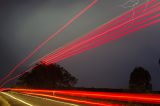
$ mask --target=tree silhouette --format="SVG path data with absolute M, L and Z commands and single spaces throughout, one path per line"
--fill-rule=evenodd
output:
M 131 91 L 140 92 L 144 92 L 153 90 L 152 89 L 152 84 L 150 83 L 151 79 L 151 75 L 150 74 L 147 70 L 142 67 L 136 67 L 133 71 L 132 73 L 131 71 L 129 83 L 129 87 Z
M 18 81 L 16 85 L 21 87 L 34 88 L 51 89 L 55 89 L 68 88 L 72 87 L 76 84 L 78 79 L 71 75 L 67 70 L 62 67 L 59 66 L 61 65 L 55 64 L 46 65 L 44 64 L 37 64 L 31 71 L 26 73 L 18 79 Z

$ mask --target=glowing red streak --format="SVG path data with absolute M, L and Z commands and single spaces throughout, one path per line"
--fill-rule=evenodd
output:
M 82 45 L 93 40 L 97 39 L 98 37 L 102 37 L 101 36 L 106 34 L 119 28 L 124 25 L 128 25 L 127 24 L 132 22 L 140 18 L 143 18 L 145 16 L 149 16 L 147 15 L 154 13 L 152 12 L 156 12 L 160 10 L 160 8 L 157 8 L 152 11 L 146 13 L 133 19 L 126 22 L 122 24 L 108 30 L 101 34 L 95 35 L 97 36 L 93 36 L 92 38 L 85 40 L 80 43 L 76 45 L 71 46 L 69 49 L 67 49 L 64 51 L 58 54 L 58 56 L 54 56 L 53 54 L 53 58 L 55 58 L 61 55 L 62 54 L 64 54 L 68 52 L 72 49 L 77 48 L 77 47 Z
M 26 89 L 11 89 L 11 90 L 24 93 L 23 92 L 31 93 L 35 92 L 33 93 L 44 93 L 42 94 L 46 93 L 49 95 L 51 94 L 51 96 L 53 92 L 56 94 L 70 95 L 71 96 L 84 97 L 97 98 L 102 99 L 124 101 L 130 101 L 134 102 L 147 103 L 156 104 L 160 104 L 160 95 L 158 94 L 138 94 L 122 93 L 117 93 L 101 92 L 96 92 L 84 91 L 68 90 L 42 90 Z M 49 94 L 47 93 L 51 93 Z
M 81 53 L 82 52 L 90 49 L 97 46 L 100 44 L 106 43 L 106 41 L 104 42 L 104 39 L 103 39 L 103 42 L 102 41 L 99 41 L 96 39 L 96 42 L 101 42 L 93 45 L 93 47 L 90 47 L 90 48 L 86 48 L 87 46 L 85 47 L 85 49 L 82 50 L 79 50 L 80 48 L 84 48 L 84 46 L 81 47 L 77 49 L 72 50 L 72 52 L 69 52 L 71 55 L 68 55 L 68 53 L 64 53 L 67 54 L 66 56 L 61 55 L 61 57 L 58 57 L 58 59 L 54 61 L 52 60 L 52 61 L 54 63 L 54 62 L 57 62 L 68 57 L 66 58 L 79 53 Z M 146 10 L 148 9 L 148 10 L 155 7 L 155 6 L 158 6 L 160 3 L 158 3 L 148 8 Z M 113 40 L 113 38 L 107 38 L 108 36 L 106 38 L 107 38 L 107 42 Z M 113 20 L 111 22 L 117 22 L 115 20 Z M 17 77 L 12 78 L 12 80 L 18 77 Z M 104 28 L 102 27 L 96 29 Z M 103 25 L 101 26 L 105 26 L 106 24 Z M 8 82 L 11 81 L 11 80 L 7 81 Z M 47 63 L 50 64 L 51 62 Z M 154 0 L 151 0 L 151 1 L 154 1 Z M 79 51 L 77 52 L 78 49 Z M 111 34 L 113 36 L 113 34 Z M 71 42 L 70 44 L 72 44 Z M 87 43 L 86 45 L 88 45 Z M 94 46 L 94 45 L 96 45 L 96 46 Z M 22 73 L 21 75 L 23 75 Z M 138 12 L 141 13 L 141 12 Z M 116 31 L 113 31 L 116 32 Z M 92 42 L 95 43 L 95 42 Z M 94 36 L 92 35 L 92 36 Z M 59 59 L 59 58 L 61 58 Z M 110 22 L 109 22 L 110 23 Z M 108 23 L 107 23 L 108 24 Z M 97 31 L 98 32 L 98 31 Z M 85 37 L 84 38 L 85 38 Z M 83 38 L 82 39 L 83 39 Z M 114 39 L 115 40 L 115 39 Z M 74 42 L 73 42 L 74 43 Z M 75 51 L 76 51 L 76 52 Z M 71 53 L 72 53 L 72 54 Z M 62 56 L 63 56 L 63 57 Z M 19 75 L 18 75 L 19 76 Z M 4 84 L 3 85 L 4 85 Z
M 118 33 L 122 33 L 118 36 L 113 36 L 117 34 L 117 33 L 112 34 L 109 35 L 102 38 L 101 39 L 100 41 L 99 39 L 90 43 L 89 42 L 87 46 L 87 44 L 81 47 L 77 47 L 77 49 L 72 51 L 60 56 L 60 57 L 47 63 L 48 64 L 57 62 L 68 57 L 72 56 L 76 54 L 78 54 L 84 51 L 89 50 L 96 47 L 97 46 L 99 46 L 103 44 L 112 40 L 116 40 L 116 39 L 125 35 L 129 33 L 130 32 L 129 28 L 133 26 L 129 26 L 123 30 L 121 29 L 123 31 L 119 32 Z M 142 21 L 141 23 L 152 19 L 155 18 L 159 17 L 160 15 L 160 14 L 158 14 L 152 17 Z M 129 31 L 127 32 L 125 32 L 126 29 L 127 30 Z M 140 25 L 140 23 L 136 24 L 139 25 Z M 134 31 L 136 31 L 135 29 Z
M 110 21 L 106 24 L 104 24 L 100 27 L 89 33 L 85 36 L 84 36 L 75 42 L 71 42 L 73 43 L 82 42 L 80 41 L 85 40 L 83 39 L 91 36 L 92 36 L 92 34 L 99 32 L 105 27 L 108 26 L 106 27 L 110 27 L 112 25 L 113 26 L 114 25 L 118 25 L 117 21 L 118 22 L 121 20 L 125 19 L 126 16 L 131 14 L 132 10 L 127 12 L 126 12 L 117 18 L 115 18 Z M 146 3 L 142 4 L 144 5 L 139 6 L 136 8 L 134 9 L 137 10 L 141 8 L 144 8 L 146 5 Z M 56 54 L 60 53 L 63 49 L 64 48 L 60 48 L 58 52 L 57 50 L 53 53 L 55 54 L 56 52 Z M 153 4 L 153 2 L 157 1 L 155 0 L 151 0 L 147 3 L 148 5 Z M 143 11 L 142 10 L 138 13 L 141 14 Z M 147 8 L 148 10 L 151 8 Z M 131 16 L 128 17 L 128 18 L 129 19 Z
M 135 23 L 137 24 L 133 23 L 135 24 L 132 24 L 126 28 L 121 29 L 123 28 L 119 28 L 120 31 L 117 32 L 117 30 L 113 32 L 115 33 L 113 34 L 108 34 L 110 35 L 106 34 L 109 36 L 103 36 L 105 37 L 99 39 L 102 39 L 107 38 L 107 39 L 115 37 L 113 36 L 119 33 L 122 33 L 128 30 L 129 30 L 129 28 L 133 27 L 133 26 L 142 24 L 143 23 L 158 17 L 160 16 L 160 14 L 156 14 L 158 15 L 155 15 L 151 17 L 144 20 L 140 20 L 142 21 Z M 93 45 L 93 43 L 99 44 L 98 43 L 97 41 L 99 40 L 94 41 L 96 40 L 94 40 L 92 44 L 92 42 L 91 42 L 87 44 L 77 48 L 76 50 L 78 50 L 84 47 L 88 47 L 86 46 L 91 45 L 89 46 Z M 69 54 L 67 53 L 63 55 Z M 101 42 L 100 40 L 99 42 Z M 75 51 L 74 49 L 73 51 Z
M 93 2 L 92 2 L 88 5 L 82 10 L 77 14 L 63 26 L 56 31 L 55 33 L 51 35 L 44 41 L 39 45 L 26 57 L 21 61 L 10 71 L 9 72 L 9 73 L 0 80 L 0 84 L 1 83 L 6 79 L 13 73 L 14 73 L 14 70 L 15 72 L 17 68 L 18 68 L 23 64 L 30 58 L 42 47 L 49 41 L 58 34 L 60 33 L 68 26 L 82 14 L 95 4 L 97 1 L 98 0 L 93 0 Z
M 0 89 L 2 87 L 9 82 L 17 78 L 18 78 L 23 75 L 27 72 L 28 72 L 34 68 L 35 67 L 30 67 L 30 68 L 23 72 L 17 75 L 16 76 L 9 79 L 3 82 L 0 86 Z
M 32 93 L 22 92 L 24 93 L 32 95 L 45 97 L 57 99 L 61 100 L 68 101 L 76 103 L 80 103 L 94 106 L 120 106 L 122 105 L 115 104 L 111 104 L 107 103 L 109 104 L 105 103 L 101 103 L 89 101 L 84 100 L 80 100 L 67 98 L 57 96 L 53 96 L 39 93 L 38 94 L 36 93 Z
M 45 59 L 44 58 L 44 60 L 45 60 Z
M 93 48 L 101 45 L 112 40 L 115 40 L 125 35 L 138 30 L 142 28 L 148 27 L 148 26 L 159 22 L 159 20 L 154 21 L 153 23 L 144 25 L 143 27 L 141 26 L 137 28 L 139 29 L 135 28 L 134 30 L 131 30 L 127 32 L 123 33 L 124 34 L 120 36 L 116 36 L 112 38 L 108 38 L 103 40 L 98 43 L 94 43 L 96 44 L 89 47 L 84 48 L 78 51 L 76 51 L 72 53 L 68 54 L 63 57 L 58 58 L 57 60 L 53 60 L 47 63 L 48 64 L 54 63 L 64 59 L 72 56 L 83 52 L 87 50 L 89 50 Z

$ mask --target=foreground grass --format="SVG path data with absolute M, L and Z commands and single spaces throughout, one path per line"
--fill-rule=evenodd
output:
M 0 96 L 0 106 L 11 106 L 5 99 Z

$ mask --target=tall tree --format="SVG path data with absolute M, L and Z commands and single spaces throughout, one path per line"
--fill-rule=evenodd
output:
M 68 88 L 73 87 L 76 83 L 78 79 L 72 75 L 65 69 L 59 65 L 57 64 L 52 64 L 48 65 L 42 64 L 37 64 L 31 71 L 26 73 L 18 79 L 17 86 L 25 87 L 30 88 L 34 88 L 51 89 Z
M 148 71 L 142 67 L 136 67 L 133 71 L 132 73 L 131 71 L 129 82 L 129 87 L 131 91 L 141 92 L 150 91 L 152 90 L 151 77 L 150 73 L 148 72 L 150 71 Z

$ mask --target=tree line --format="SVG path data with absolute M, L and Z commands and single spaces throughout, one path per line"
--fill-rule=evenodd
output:
M 74 88 L 75 84 L 77 83 L 78 79 L 70 73 L 64 68 L 57 64 L 54 64 L 46 65 L 42 63 L 38 64 L 36 64 L 36 66 L 30 71 L 25 73 L 23 76 L 19 77 L 19 78 L 16 84 L 16 87 L 31 88 L 48 89 L 69 89 Z M 129 82 L 129 91 L 132 92 L 148 92 L 152 91 L 151 75 L 150 74 L 148 70 L 142 67 L 135 67 L 131 73 L 130 75 Z M 160 64 L 160 58 L 159 60 L 159 66 Z

